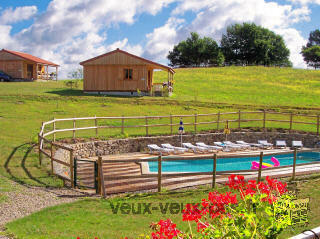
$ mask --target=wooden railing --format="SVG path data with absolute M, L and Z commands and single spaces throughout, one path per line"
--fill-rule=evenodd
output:
M 208 125 L 210 130 L 217 130 L 223 128 L 226 122 L 236 124 L 236 128 L 241 129 L 244 123 L 257 122 L 261 123 L 260 128 L 267 129 L 267 122 L 276 122 L 285 124 L 289 130 L 293 130 L 295 124 L 313 126 L 312 131 L 316 132 L 319 136 L 319 115 L 299 114 L 261 111 L 251 111 L 249 112 L 239 111 L 237 112 L 223 112 L 203 114 L 181 115 L 151 116 L 143 116 L 99 117 L 95 116 L 91 117 L 56 119 L 42 123 L 42 125 L 38 136 L 39 148 L 39 160 L 41 164 L 43 154 L 51 159 L 51 166 L 54 162 L 70 167 L 70 176 L 69 178 L 59 175 L 58 176 L 66 180 L 70 181 L 72 186 L 74 185 L 73 169 L 74 165 L 73 153 L 73 149 L 57 143 L 55 143 L 58 134 L 65 132 L 72 132 L 72 138 L 76 138 L 76 131 L 93 130 L 96 137 L 99 137 L 99 129 L 120 129 L 122 134 L 124 134 L 126 129 L 132 128 L 143 129 L 143 131 L 139 131 L 138 135 L 151 136 L 150 129 L 154 128 L 169 127 L 164 133 L 172 135 L 174 134 L 174 127 L 179 125 L 179 119 L 188 118 L 193 122 L 184 122 L 184 126 L 191 126 L 192 130 L 188 131 L 197 134 L 200 130 L 200 126 Z M 69 151 L 70 155 L 70 159 L 69 163 L 64 162 L 55 158 L 54 155 L 55 150 L 60 148 Z M 117 125 L 100 125 L 98 122 L 102 120 L 116 120 L 118 121 Z M 152 119 L 166 119 L 170 123 L 153 124 L 149 124 Z M 83 127 L 77 127 L 77 122 L 81 121 L 92 121 L 92 125 Z M 71 122 L 71 127 L 62 128 L 58 128 L 57 124 L 61 122 Z M 142 122 L 142 123 L 135 125 L 128 125 L 124 124 L 129 120 L 136 120 Z M 286 119 L 273 119 L 269 117 L 272 115 L 281 115 L 281 117 L 286 117 Z M 302 118 L 307 119 L 308 117 L 309 121 L 301 121 Z M 49 145 L 48 147 L 44 147 L 45 143 Z M 295 118 L 299 118 L 300 120 L 295 120 Z M 202 120 L 205 116 L 206 120 Z
M 74 169 L 73 171 L 74 164 L 73 149 L 64 145 L 58 144 L 52 141 L 47 139 L 43 136 L 39 134 L 38 137 L 38 143 L 39 149 L 38 147 L 39 155 L 39 163 L 41 166 L 42 162 L 42 156 L 46 156 L 50 159 L 51 167 L 51 173 L 54 174 L 65 181 L 69 181 L 72 187 L 74 187 Z M 54 155 L 56 150 L 54 149 L 59 149 L 59 148 L 64 150 L 69 151 L 69 159 L 70 157 L 69 163 L 66 162 L 56 158 L 55 157 Z M 70 171 L 70 175 L 64 175 L 66 176 L 59 174 L 55 173 L 54 169 L 53 162 L 69 167 Z M 44 143 L 45 144 L 49 144 L 49 147 L 44 147 Z
M 219 155 L 215 153 L 210 155 L 202 156 L 203 155 L 189 156 L 170 156 L 168 157 L 160 155 L 158 157 L 129 159 L 122 158 L 116 159 L 109 159 L 105 157 L 98 156 L 98 160 L 101 171 L 98 178 L 99 184 L 98 192 L 104 197 L 108 194 L 108 186 L 105 185 L 105 182 L 109 182 L 109 187 L 111 182 L 114 180 L 127 180 L 129 185 L 130 180 L 142 179 L 143 178 L 148 179 L 157 178 L 157 191 L 161 192 L 163 186 L 162 182 L 164 178 L 174 178 L 179 177 L 179 181 L 175 182 L 178 184 L 182 182 L 181 177 L 196 176 L 211 176 L 211 185 L 213 189 L 216 186 L 217 176 L 221 175 L 226 176 L 233 174 L 247 175 L 252 179 L 256 178 L 259 183 L 262 179 L 262 172 L 263 172 L 281 169 L 291 169 L 291 173 L 286 173 L 286 176 L 291 176 L 292 180 L 295 180 L 296 176 L 297 158 L 298 153 L 312 152 L 319 151 L 319 149 L 305 150 L 301 150 L 294 149 L 294 150 L 279 152 L 278 153 L 272 152 L 268 152 L 268 150 L 262 151 L 257 154 L 245 154 L 247 155 L 231 154 Z M 116 176 L 112 174 L 108 176 L 104 176 L 102 171 L 103 165 L 119 163 L 147 163 L 149 162 L 157 162 L 158 167 L 157 172 L 151 173 L 143 173 L 139 175 L 122 175 Z M 212 160 L 214 170 L 206 172 L 163 172 L 163 162 L 168 161 L 194 161 L 208 159 Z M 246 169 L 248 170 L 239 170 L 217 171 L 217 161 L 226 158 L 241 158 L 244 157 L 259 157 L 259 166 L 258 170 Z M 276 167 L 262 168 L 263 159 L 267 156 L 274 156 L 282 154 L 292 154 L 292 165 L 288 165 Z M 305 166 L 307 165 L 316 164 L 320 167 L 320 162 L 311 162 L 309 163 L 299 164 Z M 310 171 L 304 173 L 310 174 Z M 274 174 L 272 177 L 276 176 L 275 172 Z M 279 175 L 281 175 L 280 171 Z

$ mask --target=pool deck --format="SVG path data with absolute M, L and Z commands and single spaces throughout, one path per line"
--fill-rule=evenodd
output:
M 111 194 L 129 192 L 134 192 L 157 191 L 158 183 L 157 173 L 144 173 L 146 172 L 143 168 L 143 163 L 132 162 L 132 160 L 140 160 L 145 161 L 156 156 L 145 153 L 129 153 L 123 154 L 102 156 L 103 162 L 103 170 L 106 194 Z M 211 172 L 197 175 L 183 175 L 175 176 L 168 173 L 162 173 L 162 179 L 161 186 L 168 190 L 172 190 L 202 185 L 211 184 L 213 176 Z M 218 152 L 216 157 L 227 157 L 252 156 L 259 156 L 262 150 L 265 154 L 275 154 L 292 153 L 292 149 L 286 148 L 288 149 L 277 149 L 251 150 L 232 152 Z M 89 184 L 94 185 L 92 164 L 83 161 L 78 167 L 77 175 L 79 180 L 79 183 L 85 185 Z M 272 168 L 262 171 L 262 177 L 269 176 L 277 178 L 292 176 L 293 166 L 285 166 L 287 167 Z M 305 164 L 296 166 L 296 175 L 302 175 L 311 174 L 316 172 L 320 172 L 320 161 L 319 163 Z M 232 173 L 226 173 L 221 171 L 216 173 L 216 183 L 223 183 L 227 181 L 227 177 Z M 183 154 L 171 155 L 169 156 L 189 158 L 197 156 L 213 156 L 213 153 L 207 154 L 196 154 L 187 152 Z M 239 174 L 244 175 L 246 179 L 256 179 L 257 177 L 258 171 L 247 170 L 246 172 L 239 172 Z M 97 156 L 86 159 L 90 161 L 97 161 Z M 123 160 L 123 162 L 110 162 L 114 160 Z M 301 150 L 309 150 L 311 149 L 304 148 Z

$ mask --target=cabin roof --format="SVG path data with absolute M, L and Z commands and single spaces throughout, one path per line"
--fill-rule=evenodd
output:
M 27 60 L 31 60 L 30 61 L 42 64 L 52 66 L 59 66 L 59 65 L 49 61 L 36 57 L 27 53 L 20 52 L 8 50 L 6 49 L 2 49 L 2 51 L 12 54 Z
M 89 62 L 105 56 L 113 54 L 119 52 L 127 55 L 145 62 L 149 64 L 154 65 L 159 67 L 159 69 L 165 69 L 173 73 L 175 73 L 175 72 L 171 67 L 157 63 L 147 59 L 134 55 L 125 51 L 121 50 L 118 47 L 116 50 L 109 52 L 103 54 L 92 58 L 84 61 L 80 62 L 80 65 L 83 65 Z

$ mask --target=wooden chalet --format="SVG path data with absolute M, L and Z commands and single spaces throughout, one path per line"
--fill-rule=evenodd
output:
M 10 50 L 2 49 L 0 52 L 0 70 L 1 70 L 14 78 L 20 79 L 37 80 L 58 80 L 58 69 L 59 65 L 49 61 L 33 56 L 29 54 Z M 54 67 L 56 72 L 49 74 L 49 67 Z
M 172 68 L 143 58 L 121 50 L 118 47 L 118 49 L 79 63 L 83 66 L 84 80 L 84 92 L 102 93 L 114 95 L 137 95 L 139 91 L 141 94 L 148 95 L 152 92 L 157 91 L 161 91 L 163 87 L 167 87 L 169 94 L 172 90 L 173 76 L 175 72 Z M 155 84 L 153 81 L 153 71 L 156 69 L 163 70 L 168 72 L 167 82 Z

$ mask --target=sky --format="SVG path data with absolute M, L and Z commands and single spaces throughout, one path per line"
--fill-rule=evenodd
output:
M 167 55 L 174 45 L 187 38 L 191 32 L 196 32 L 203 36 L 210 36 L 219 43 L 228 26 L 235 23 L 252 22 L 267 28 L 282 36 L 290 51 L 290 58 L 295 68 L 307 68 L 300 53 L 302 46 L 306 44 L 310 31 L 320 28 L 320 0 L 180 0 L 62 0 L 0 0 L 0 48 L 25 52 L 51 61 L 60 65 L 60 78 L 67 78 L 69 72 L 81 67 L 79 62 L 118 48 L 163 64 L 168 64 Z

